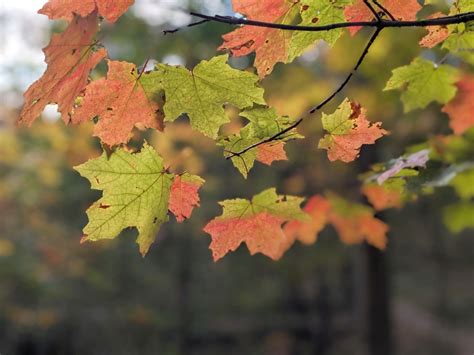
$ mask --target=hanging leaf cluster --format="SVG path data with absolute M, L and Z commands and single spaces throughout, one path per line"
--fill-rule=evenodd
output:
M 249 199 L 233 199 L 220 202 L 223 212 L 202 229 L 211 236 L 210 248 L 216 261 L 245 243 L 251 254 L 261 253 L 277 261 L 296 240 L 311 245 L 325 226 L 331 224 L 345 244 L 366 242 L 380 249 L 386 249 L 388 226 L 375 217 L 375 212 L 390 208 L 397 208 L 436 187 L 450 185 L 456 190 L 463 202 L 446 208 L 445 218 L 450 229 L 457 231 L 473 226 L 472 209 L 474 172 L 473 149 L 469 139 L 474 125 L 474 75 L 469 72 L 474 60 L 474 6 L 471 0 L 455 0 L 447 14 L 433 10 L 432 1 L 426 1 L 423 7 L 417 0 L 381 0 L 377 2 L 358 0 L 232 0 L 234 11 L 242 16 L 228 19 L 229 24 L 242 23 L 239 27 L 223 36 L 223 42 L 217 50 L 227 52 L 199 63 L 193 68 L 157 63 L 153 69 L 110 58 L 98 35 L 102 21 L 113 23 L 133 5 L 134 0 L 49 0 L 39 12 L 53 20 L 65 20 L 68 24 L 64 31 L 54 35 L 44 51 L 47 68 L 43 76 L 30 86 L 24 94 L 25 103 L 18 119 L 19 124 L 31 126 L 48 104 L 56 104 L 65 124 L 94 123 L 93 133 L 107 149 L 102 155 L 75 168 L 103 196 L 87 210 L 89 222 L 84 229 L 83 242 L 116 238 L 125 228 L 134 227 L 138 232 L 137 243 L 143 256 L 148 252 L 162 224 L 168 221 L 171 213 L 179 223 L 191 217 L 192 210 L 200 205 L 199 191 L 205 180 L 195 174 L 171 172 L 164 158 L 145 142 L 139 151 L 133 152 L 127 145 L 135 130 L 158 130 L 166 133 L 169 125 L 183 115 L 187 116 L 192 128 L 213 140 L 223 149 L 226 157 L 246 179 L 256 162 L 267 165 L 288 159 L 284 147 L 292 140 L 305 138 L 296 131 L 303 118 L 282 116 L 267 103 L 260 81 L 271 74 L 277 63 L 290 63 L 320 41 L 331 47 L 347 32 L 352 36 L 360 35 L 361 27 L 372 27 L 376 31 L 356 66 L 339 89 L 309 114 L 319 111 L 341 91 L 355 73 L 378 35 L 386 27 L 417 26 L 417 21 L 432 21 L 419 43 L 422 48 L 439 48 L 458 58 L 464 65 L 437 63 L 423 55 L 394 70 L 384 89 L 399 91 L 405 112 L 422 109 L 433 103 L 447 114 L 454 135 L 445 137 L 436 137 L 399 158 L 374 166 L 372 171 L 364 175 L 361 191 L 373 207 L 350 201 L 331 192 L 307 198 L 279 195 L 272 187 Z M 353 99 L 344 98 L 335 112 L 322 112 L 321 121 L 326 134 L 313 145 L 327 151 L 328 160 L 349 163 L 357 159 L 365 145 L 375 144 L 389 133 L 377 118 L 377 114 L 369 112 Z M 253 53 L 255 72 L 235 69 L 228 64 L 229 56 L 246 56 Z M 231 121 L 230 106 L 246 124 L 237 133 L 226 134 L 221 127 Z M 91 81 L 90 73 L 104 60 L 108 69 L 105 77 Z M 215 17 L 219 22 L 226 22 L 226 17 Z

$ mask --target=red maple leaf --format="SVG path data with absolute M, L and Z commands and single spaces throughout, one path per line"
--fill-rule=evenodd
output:
M 175 215 L 178 222 L 180 223 L 191 216 L 193 208 L 199 206 L 200 199 L 198 192 L 204 181 L 196 176 L 192 176 L 188 174 L 181 175 L 177 175 L 174 180 L 171 189 L 169 201 L 169 210 Z
M 225 256 L 229 251 L 235 251 L 245 241 L 251 254 L 261 253 L 277 261 L 283 254 L 282 242 L 286 239 L 281 226 L 285 219 L 266 212 L 262 212 L 251 216 L 240 218 L 218 219 L 216 218 L 206 225 L 204 231 L 212 235 L 212 241 L 210 245 L 213 255 L 214 262 Z
M 258 146 L 257 151 L 257 160 L 262 163 L 270 166 L 274 161 L 279 161 L 288 160 L 286 153 L 284 149 L 285 143 L 283 142 L 279 142 L 275 143 L 268 143 Z
M 127 11 L 130 6 L 134 3 L 134 0 L 50 0 L 37 12 L 45 15 L 52 19 L 63 19 L 70 21 L 77 15 L 84 17 L 92 13 L 97 9 L 99 14 L 111 22 L 115 22 L 121 15 Z
M 386 249 L 387 239 L 386 235 L 389 229 L 386 224 L 369 213 L 358 213 L 348 216 L 338 214 L 332 210 L 333 212 L 330 216 L 331 223 L 337 231 L 342 242 L 349 245 L 358 244 L 364 241 L 382 250 Z
M 416 14 L 421 8 L 421 7 L 416 0 L 385 0 L 380 2 L 395 18 L 396 20 L 405 21 L 416 20 Z M 344 11 L 344 16 L 348 22 L 359 22 L 374 20 L 374 15 L 364 3 L 363 0 L 356 0 L 354 4 L 346 7 Z M 349 28 L 350 34 L 355 35 L 362 27 L 358 26 Z
M 245 242 L 251 254 L 261 253 L 275 260 L 279 259 L 287 249 L 287 239 L 282 228 L 282 224 L 291 220 L 304 220 L 308 216 L 301 210 L 300 205 L 303 199 L 293 196 L 277 195 L 276 190 L 272 188 L 264 191 L 253 197 L 251 201 L 243 199 L 225 200 L 220 203 L 223 208 L 223 214 L 215 218 L 205 226 L 204 231 L 211 235 L 212 241 L 210 245 L 214 260 L 217 261 L 231 251 L 235 251 L 241 244 Z
M 105 144 L 112 146 L 127 142 L 130 138 L 132 129 L 136 127 L 141 129 L 152 128 L 163 130 L 163 120 L 162 115 L 158 113 L 159 107 L 157 103 L 153 101 L 150 94 L 146 92 L 141 83 L 142 73 L 138 73 L 136 66 L 132 63 L 109 60 L 107 77 L 92 82 L 86 87 L 84 99 L 80 107 L 76 109 L 75 113 L 72 118 L 73 123 L 85 122 L 95 117 L 100 117 L 94 128 L 94 135 L 100 138 Z
M 356 244 L 366 241 L 370 244 L 380 249 L 385 249 L 387 242 L 387 238 L 388 226 L 380 220 L 374 217 L 374 211 L 369 207 L 359 204 L 350 202 L 334 194 L 329 194 L 327 198 L 317 195 L 310 198 L 303 209 L 311 218 L 306 221 L 290 221 L 284 226 L 284 230 L 286 237 L 284 244 L 283 253 L 297 240 L 307 245 L 315 243 L 320 232 L 328 224 L 332 224 L 336 230 L 342 242 L 346 244 Z
M 256 51 L 255 66 L 260 77 L 262 78 L 271 73 L 276 62 L 285 62 L 288 57 L 288 49 L 291 38 L 291 32 L 262 27 L 245 26 L 223 36 L 224 42 L 219 48 L 219 50 L 230 50 L 233 56 L 244 56 Z M 233 0 L 233 5 L 234 11 L 245 15 L 248 19 L 275 23 L 283 21 L 285 16 L 289 13 L 297 2 L 291 3 L 285 0 Z
M 469 128 L 474 126 L 474 75 L 466 75 L 457 83 L 458 91 L 454 99 L 444 106 L 442 111 L 448 114 L 450 119 L 450 126 L 456 135 L 460 135 L 469 129 Z
M 430 26 L 426 28 L 428 30 L 428 34 L 422 38 L 419 42 L 420 46 L 428 48 L 433 48 L 438 44 L 444 41 L 450 34 L 448 28 L 445 26 Z M 441 17 L 446 15 L 438 11 L 438 13 L 431 14 L 427 19 L 431 19 Z
M 69 122 L 69 116 L 73 108 L 74 102 L 87 84 L 89 73 L 106 55 L 105 49 L 100 49 L 95 53 L 93 49 L 95 43 L 94 38 L 98 29 L 97 13 L 94 13 L 85 18 L 76 17 L 69 25 L 65 31 L 52 37 L 50 44 L 43 49 L 48 66 L 43 76 L 29 87 L 24 95 L 25 103 L 18 121 L 21 124 L 31 125 L 42 112 L 46 105 L 56 103 L 64 121 Z

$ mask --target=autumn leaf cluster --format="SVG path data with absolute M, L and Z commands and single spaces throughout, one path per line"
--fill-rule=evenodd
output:
M 322 40 L 331 48 L 346 31 L 352 36 L 359 35 L 361 27 L 350 22 L 415 21 L 424 15 L 427 20 L 473 12 L 474 6 L 470 0 L 457 0 L 446 14 L 435 10 L 429 0 L 423 7 L 415 0 L 383 0 L 380 8 L 360 0 L 233 0 L 234 11 L 248 20 L 287 26 L 327 26 L 343 24 L 327 30 L 315 31 L 245 25 L 223 35 L 223 43 L 217 50 L 228 52 L 203 61 L 192 68 L 157 63 L 153 69 L 110 58 L 98 35 L 102 21 L 114 22 L 133 5 L 133 0 L 49 0 L 39 12 L 54 20 L 65 20 L 68 24 L 64 31 L 54 35 L 44 51 L 47 68 L 43 76 L 30 86 L 24 95 L 25 104 L 17 122 L 29 126 L 40 116 L 46 105 L 56 104 L 65 124 L 95 123 L 93 133 L 107 149 L 104 154 L 77 167 L 77 171 L 91 182 L 92 189 L 102 191 L 102 197 L 87 210 L 89 222 L 84 229 L 83 242 L 116 238 L 125 228 L 134 227 L 138 230 L 137 242 L 143 256 L 147 253 L 162 224 L 168 221 L 170 212 L 180 223 L 189 217 L 200 202 L 198 192 L 205 179 L 195 175 L 170 171 L 163 157 L 144 141 L 141 151 L 133 152 L 126 146 L 135 130 L 155 129 L 166 133 L 167 125 L 186 114 L 193 129 L 214 140 L 237 170 L 246 178 L 257 161 L 268 166 L 275 161 L 288 160 L 284 146 L 293 139 L 304 139 L 296 130 L 302 118 L 282 116 L 267 103 L 260 81 L 272 73 L 276 63 L 289 63 Z M 474 62 L 474 34 L 472 22 L 460 22 L 447 25 L 430 25 L 418 45 L 424 48 L 437 48 L 459 58 L 461 65 L 438 63 L 420 56 L 408 64 L 394 70 L 384 90 L 399 90 L 405 112 L 426 108 L 431 103 L 442 105 L 441 110 L 449 116 L 454 136 L 432 139 L 397 159 L 376 166 L 364 176 L 361 190 L 373 207 L 349 201 L 333 193 L 312 196 L 304 204 L 304 198 L 277 194 L 275 187 L 268 189 L 250 199 L 222 200 L 223 214 L 208 223 L 203 230 L 212 237 L 210 248 L 216 261 L 245 242 L 251 254 L 261 253 L 278 260 L 297 239 L 305 244 L 313 244 L 326 224 L 333 226 L 344 243 L 353 244 L 365 241 L 381 249 L 386 248 L 388 226 L 375 217 L 375 212 L 393 207 L 400 207 L 427 189 L 442 185 L 424 177 L 423 172 L 431 161 L 439 163 L 440 169 L 455 171 L 455 178 L 442 182 L 454 186 L 466 202 L 473 198 L 472 190 L 465 189 L 462 179 L 472 179 L 473 163 L 460 164 L 450 158 L 450 142 L 463 140 L 463 149 L 469 152 L 472 147 L 465 138 L 474 124 L 474 77 L 468 70 Z M 354 99 L 345 98 L 334 112 L 323 112 L 321 117 L 325 135 L 313 146 L 326 150 L 329 160 L 349 163 L 357 159 L 363 146 L 373 144 L 389 133 L 376 118 L 376 113 L 370 113 Z M 235 69 L 228 64 L 229 56 L 246 56 L 253 53 L 256 72 Z M 238 133 L 227 134 L 220 128 L 231 121 L 227 107 L 233 107 L 245 124 Z M 108 64 L 106 77 L 90 80 L 91 73 L 102 60 Z M 452 230 L 464 229 L 465 223 L 454 223 Z M 365 52 L 346 82 L 352 77 L 365 56 Z

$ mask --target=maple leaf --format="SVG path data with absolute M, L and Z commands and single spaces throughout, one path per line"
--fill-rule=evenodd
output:
M 456 96 L 446 105 L 442 109 L 442 111 L 448 114 L 450 119 L 450 126 L 456 135 L 460 135 L 466 131 L 471 127 L 474 126 L 474 75 L 466 75 L 456 84 L 458 89 Z
M 407 21 L 416 20 L 416 14 L 421 8 L 421 7 L 416 0 L 385 0 L 379 2 L 399 21 Z M 368 7 L 364 4 L 363 0 L 356 0 L 354 4 L 346 7 L 344 11 L 344 16 L 348 22 L 358 22 L 371 21 L 375 17 Z M 349 31 L 352 36 L 356 34 L 362 27 L 359 26 L 349 27 Z
M 229 50 L 235 56 L 245 56 L 255 51 L 256 55 L 254 65 L 257 69 L 259 77 L 262 78 L 271 73 L 274 67 L 277 62 L 286 62 L 288 57 L 288 49 L 292 35 L 290 31 L 261 27 L 245 26 L 223 36 L 224 42 L 218 49 L 221 50 Z M 298 14 L 296 3 L 285 0 L 232 0 L 234 11 L 245 15 L 248 19 L 266 22 L 290 24 L 295 20 Z
M 134 0 L 50 0 L 37 12 L 47 16 L 51 19 L 64 19 L 68 21 L 73 20 L 74 16 L 77 15 L 85 17 L 93 12 L 97 9 L 99 14 L 110 22 L 114 22 L 122 15 L 123 15 L 134 2 Z
M 64 121 L 68 124 L 75 100 L 83 90 L 87 83 L 90 71 L 106 56 L 106 51 L 102 48 L 94 52 L 94 38 L 98 29 L 97 13 L 84 18 L 76 17 L 62 33 L 53 35 L 50 44 L 43 50 L 45 54 L 45 60 L 48 66 L 43 76 L 29 87 L 24 94 L 25 103 L 18 120 L 19 124 L 31 125 L 42 112 L 47 105 L 56 103 Z
M 321 0 L 305 0 L 300 3 L 301 22 L 298 25 L 305 26 L 321 26 L 345 22 L 344 15 L 344 8 L 352 2 L 352 0 L 335 0 L 331 1 Z M 291 61 L 303 53 L 307 48 L 318 40 L 323 40 L 331 46 L 335 44 L 343 32 L 343 28 L 339 29 L 334 29 L 330 31 L 311 32 L 307 31 L 300 31 L 294 32 L 290 45 L 288 61 Z
M 288 160 L 286 153 L 284 149 L 285 143 L 283 142 L 277 142 L 275 143 L 268 143 L 258 146 L 256 159 L 262 163 L 270 166 L 274 161 L 279 161 Z
M 246 130 L 242 129 L 240 134 L 233 135 L 229 137 L 225 137 L 220 144 L 224 146 L 224 154 L 226 155 L 232 152 L 238 152 L 260 141 L 257 137 L 250 137 L 246 134 Z M 247 178 L 248 174 L 253 167 L 256 159 L 257 159 L 257 149 L 251 149 L 246 152 L 242 154 L 230 157 L 234 166 L 237 168 L 244 178 Z
M 296 119 L 285 116 L 279 116 L 274 108 L 257 106 L 241 112 L 240 115 L 250 121 L 250 124 L 245 127 L 248 137 L 255 137 L 261 139 L 269 138 L 279 133 L 294 124 Z M 296 128 L 279 137 L 279 141 L 286 141 L 290 139 L 298 139 L 305 138 L 297 133 Z
M 239 152 L 263 140 L 271 137 L 292 125 L 295 121 L 291 118 L 278 116 L 275 109 L 266 107 L 254 107 L 239 114 L 251 122 L 243 127 L 238 134 L 225 137 L 220 140 L 220 145 L 224 146 L 224 153 L 227 157 L 232 152 Z M 299 139 L 304 137 L 297 133 L 294 129 L 279 137 L 278 142 L 270 142 L 249 150 L 242 154 L 230 157 L 233 164 L 246 179 L 256 160 L 268 165 L 278 160 L 287 160 L 286 154 L 284 150 L 284 145 L 287 140 L 292 139 Z
M 473 185 L 474 177 L 474 163 L 472 168 L 465 171 L 458 173 L 454 178 L 449 184 L 454 187 L 458 196 L 462 199 L 467 201 L 474 198 L 474 183 Z
M 265 104 L 263 96 L 263 89 L 257 86 L 258 77 L 251 73 L 234 69 L 227 65 L 228 55 L 220 55 L 208 61 L 201 61 L 191 72 L 185 68 L 159 64 L 157 67 L 161 83 L 166 95 L 166 102 L 164 106 L 166 121 L 173 121 L 185 112 L 189 117 L 192 126 L 199 131 L 212 138 L 216 138 L 220 126 L 230 121 L 226 115 L 223 106 L 225 104 L 231 104 L 241 109 L 252 107 L 254 103 Z
M 359 204 L 350 202 L 334 194 L 329 194 L 327 198 L 330 203 L 330 209 L 329 220 L 338 233 L 341 240 L 347 244 L 357 244 L 366 241 L 370 244 L 382 250 L 386 248 L 387 240 L 387 234 L 389 227 L 379 219 L 375 218 L 373 210 L 366 206 Z
M 458 203 L 445 207 L 443 211 L 443 219 L 445 224 L 451 232 L 455 233 L 459 233 L 465 229 L 471 228 L 472 230 L 474 227 L 474 218 L 472 217 L 474 214 L 474 203 L 467 201 L 463 201 Z
M 198 191 L 204 183 L 204 180 L 197 176 L 186 173 L 181 175 L 176 176 L 171 187 L 171 192 L 169 202 L 169 210 L 175 215 L 178 222 L 180 223 L 191 216 L 192 211 L 194 207 L 199 206 L 200 199 L 199 198 Z
M 425 167 L 430 158 L 430 149 L 424 149 L 419 151 L 399 158 L 394 160 L 390 161 L 388 167 L 382 172 L 371 177 L 374 179 L 381 185 L 386 181 L 400 173 L 403 169 L 412 168 Z
M 432 48 L 441 43 L 449 36 L 449 29 L 445 26 L 427 26 L 428 34 L 422 38 L 419 43 L 421 47 Z M 428 19 L 431 19 L 440 17 L 445 16 L 443 13 L 439 12 L 433 14 L 428 17 Z
M 76 109 L 75 113 L 72 118 L 73 123 L 85 122 L 95 117 L 100 117 L 94 128 L 94 135 L 100 138 L 105 144 L 112 146 L 127 142 L 131 136 L 133 127 L 163 129 L 162 117 L 158 104 L 152 99 L 161 88 L 158 81 L 156 72 L 146 73 L 138 73 L 136 66 L 132 63 L 109 60 L 107 77 L 91 82 L 86 88 L 84 97 L 80 107 Z
M 220 259 L 230 251 L 235 251 L 244 241 L 251 254 L 261 253 L 277 261 L 283 255 L 285 244 L 285 236 L 282 229 L 282 224 L 287 221 L 295 219 L 303 219 L 307 216 L 301 211 L 300 206 L 303 199 L 298 197 L 277 195 L 275 188 L 270 188 L 253 197 L 251 201 L 243 199 L 226 200 L 220 203 L 223 208 L 223 214 L 215 218 L 205 226 L 204 231 L 211 235 L 212 241 L 210 247 L 213 253 L 214 262 Z
M 391 208 L 401 208 L 403 200 L 403 186 L 398 187 L 398 186 L 389 185 L 389 186 L 373 184 L 369 184 L 362 186 L 362 192 L 367 198 L 370 203 L 376 211 L 380 211 Z M 403 180 L 397 180 L 399 181 L 403 184 Z
M 454 84 L 459 80 L 459 70 L 449 65 L 438 65 L 430 61 L 421 58 L 417 58 L 408 65 L 393 69 L 392 76 L 387 83 L 384 91 L 388 90 L 399 89 L 403 90 L 401 97 L 404 107 L 404 111 L 408 112 L 414 109 L 426 107 L 430 102 L 435 101 L 445 104 L 451 100 L 456 94 L 456 88 Z
M 339 160 L 345 162 L 350 162 L 356 159 L 359 155 L 361 146 L 365 144 L 374 144 L 376 140 L 389 133 L 381 128 L 381 122 L 371 123 L 365 117 L 366 111 L 358 104 L 345 99 L 335 112 L 331 115 L 323 114 L 322 118 L 323 128 L 330 133 L 328 134 L 319 141 L 319 149 L 327 149 L 329 161 L 334 161 Z
M 309 245 L 315 243 L 319 234 L 327 224 L 329 219 L 330 205 L 328 201 L 324 197 L 317 195 L 310 197 L 302 210 L 311 217 L 306 221 L 302 221 L 294 220 L 287 223 L 284 227 L 285 236 L 290 240 L 288 244 L 291 245 L 293 241 L 298 240 L 304 244 Z
M 130 227 L 136 227 L 138 231 L 137 241 L 140 251 L 143 256 L 147 253 L 157 234 L 162 224 L 168 221 L 168 203 L 174 176 L 166 172 L 163 166 L 163 161 L 153 148 L 145 143 L 141 151 L 135 154 L 130 153 L 122 149 L 118 149 L 108 157 L 105 151 L 99 158 L 91 160 L 75 168 L 81 175 L 89 180 L 93 189 L 102 191 L 102 197 L 87 210 L 89 222 L 84 229 L 83 241 L 95 241 L 114 238 L 124 229 Z

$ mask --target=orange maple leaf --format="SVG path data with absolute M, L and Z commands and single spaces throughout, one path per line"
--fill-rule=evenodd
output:
M 360 243 L 364 241 L 382 250 L 385 249 L 387 242 L 387 234 L 389 227 L 382 221 L 374 217 L 374 211 L 367 206 L 361 204 L 350 202 L 334 194 L 328 194 L 327 198 L 330 204 L 329 221 L 334 227 L 339 235 L 339 237 L 343 243 L 352 245 Z
M 395 18 L 396 20 L 405 21 L 416 20 L 416 14 L 421 8 L 421 7 L 416 0 L 385 0 L 380 2 Z M 364 4 L 363 0 L 356 0 L 354 4 L 346 7 L 344 11 L 344 16 L 348 22 L 359 22 L 372 20 L 375 17 L 368 7 Z M 348 28 L 352 36 L 356 34 L 362 27 L 358 26 Z
M 175 215 L 178 222 L 180 223 L 191 216 L 193 208 L 199 206 L 200 199 L 198 192 L 204 181 L 198 177 L 185 174 L 183 176 L 179 175 L 176 176 L 171 187 L 169 202 L 169 210 Z
M 286 153 L 284 149 L 285 143 L 283 142 L 279 142 L 275 143 L 268 143 L 258 146 L 257 151 L 257 160 L 262 163 L 270 166 L 274 161 L 279 161 L 288 160 Z
M 286 237 L 283 252 L 290 248 L 293 243 L 298 240 L 307 245 L 315 243 L 320 232 L 328 224 L 332 224 L 336 230 L 342 242 L 346 244 L 356 244 L 366 241 L 370 244 L 380 249 L 385 249 L 387 242 L 387 238 L 388 226 L 380 220 L 374 217 L 374 213 L 372 209 L 367 206 L 350 202 L 334 194 L 330 193 L 325 197 L 318 195 L 311 197 L 303 209 L 311 218 L 306 221 L 299 221 L 293 220 L 289 222 L 284 226 L 284 230 Z
M 309 199 L 303 209 L 311 218 L 307 221 L 300 221 L 294 220 L 287 223 L 284 227 L 285 234 L 289 240 L 290 245 L 296 240 L 298 240 L 304 244 L 309 245 L 315 243 L 319 234 L 327 224 L 329 216 L 330 204 L 323 196 L 315 195 Z
M 301 210 L 300 205 L 303 199 L 298 197 L 285 195 L 276 195 L 276 189 L 270 188 L 253 197 L 251 201 L 243 199 L 226 200 L 219 203 L 224 208 L 221 216 L 215 218 L 205 226 L 204 231 L 211 235 L 212 241 L 210 245 L 214 260 L 217 261 L 231 251 L 235 251 L 241 244 L 245 242 L 251 254 L 261 253 L 275 260 L 279 259 L 287 249 L 287 240 L 281 225 L 292 220 L 305 220 L 308 216 Z
M 362 145 L 367 144 L 374 144 L 376 140 L 389 133 L 381 127 L 381 122 L 371 123 L 366 118 L 366 110 L 362 108 L 357 103 L 351 102 L 346 99 L 333 115 L 323 115 L 323 126 L 329 133 L 319 141 L 319 148 L 327 150 L 329 160 L 334 161 L 339 160 L 345 162 L 350 162 L 354 160 L 359 156 Z
M 239 218 L 220 219 L 216 218 L 206 225 L 204 232 L 211 234 L 212 240 L 209 248 L 212 250 L 214 262 L 225 256 L 229 251 L 235 251 L 245 241 L 251 254 L 261 253 L 275 260 L 280 259 L 283 254 L 282 242 L 286 239 L 281 226 L 285 219 L 266 212 L 261 212 L 251 216 Z
M 291 32 L 262 27 L 245 26 L 223 36 L 224 42 L 218 49 L 221 50 L 230 50 L 233 56 L 244 56 L 256 51 L 255 66 L 261 79 L 272 72 L 273 68 L 277 62 L 285 62 L 288 57 L 288 49 L 291 39 Z M 297 2 L 291 3 L 285 0 L 233 0 L 233 5 L 234 11 L 245 15 L 248 19 L 275 23 L 284 21 Z
M 469 129 L 469 128 L 474 126 L 474 75 L 465 75 L 464 78 L 457 83 L 458 90 L 455 98 L 442 108 L 442 111 L 448 114 L 450 119 L 450 126 L 456 135 L 460 135 Z
M 97 9 L 99 14 L 111 22 L 115 22 L 121 15 L 127 11 L 130 6 L 134 3 L 134 0 L 50 0 L 37 12 L 47 16 L 51 19 L 63 19 L 70 21 L 74 18 L 75 14 L 84 17 L 92 13 Z
M 136 66 L 132 63 L 109 60 L 107 77 L 94 81 L 87 85 L 81 106 L 77 108 L 72 118 L 72 123 L 79 123 L 87 121 L 95 117 L 100 117 L 94 128 L 94 135 L 100 138 L 105 144 L 112 146 L 127 142 L 130 138 L 134 126 L 141 129 L 152 128 L 163 130 L 163 118 L 157 103 L 153 101 L 150 94 L 146 92 L 140 81 L 146 74 L 138 73 Z
M 387 233 L 389 228 L 386 224 L 369 213 L 358 213 L 348 216 L 340 215 L 333 212 L 330 216 L 331 223 L 337 231 L 342 242 L 349 245 L 361 243 L 365 240 L 368 243 L 382 250 L 386 249 L 387 241 Z
M 30 86 L 24 94 L 25 103 L 18 120 L 19 124 L 31 125 L 42 112 L 46 105 L 56 103 L 64 121 L 68 124 L 75 100 L 83 90 L 87 83 L 90 71 L 106 56 L 106 51 L 102 48 L 95 52 L 92 50 L 95 44 L 94 38 L 98 28 L 97 14 L 95 13 L 85 18 L 77 17 L 72 21 L 64 32 L 53 36 L 49 45 L 43 49 L 48 66 L 43 76 Z
M 438 44 L 444 41 L 450 34 L 448 28 L 445 26 L 430 26 L 426 28 L 428 30 L 428 34 L 422 38 L 419 42 L 420 46 L 428 48 L 433 48 Z M 446 15 L 438 11 L 438 13 L 431 14 L 427 19 L 431 19 L 441 17 Z
M 380 211 L 391 208 L 400 208 L 402 205 L 402 197 L 400 191 L 393 189 L 386 188 L 386 187 L 374 184 L 370 184 L 362 186 L 362 193 L 366 196 L 368 200 L 375 210 Z

